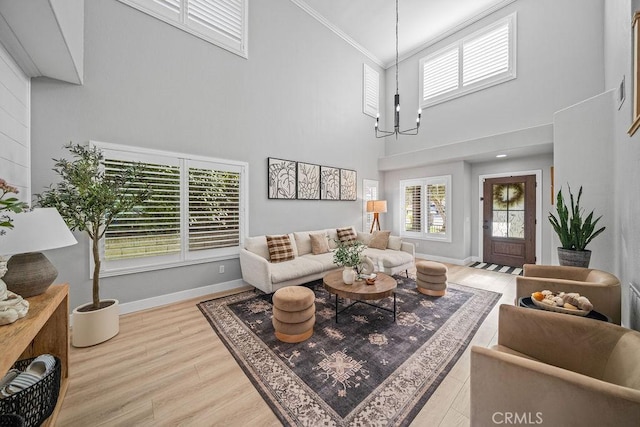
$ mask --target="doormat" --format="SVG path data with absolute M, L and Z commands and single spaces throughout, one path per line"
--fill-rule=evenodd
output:
M 470 267 L 503 273 L 522 276 L 523 272 L 522 268 L 501 265 L 488 263 L 476 262 L 468 266 Z
M 450 283 L 445 296 L 439 298 L 424 295 L 416 291 L 415 280 L 394 275 L 397 282 L 397 320 L 394 324 L 392 313 L 364 304 L 355 305 L 340 315 L 339 323 L 335 322 L 334 296 L 323 289 L 321 280 L 309 284 L 315 293 L 316 321 L 313 335 L 308 340 L 294 344 L 279 342 L 274 335 L 270 297 L 259 292 L 250 291 L 197 304 L 199 308 L 248 377 L 282 423 L 288 426 L 308 425 L 341 426 L 361 425 L 374 426 L 406 426 L 412 421 L 463 353 L 482 322 L 500 298 L 501 294 Z M 379 300 L 381 306 L 391 308 L 393 298 Z

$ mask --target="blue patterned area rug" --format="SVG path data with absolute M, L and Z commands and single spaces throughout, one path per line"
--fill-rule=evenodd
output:
M 489 263 L 480 262 L 476 262 L 469 265 L 469 267 L 491 271 L 521 276 L 523 273 L 523 269 L 521 268 L 501 265 Z
M 444 297 L 430 297 L 417 292 L 414 279 L 394 276 L 397 281 L 397 322 L 393 322 L 393 314 L 361 303 L 340 314 L 339 323 L 335 322 L 334 297 L 322 288 L 322 280 L 308 284 L 316 293 L 316 322 L 313 336 L 304 342 L 293 344 L 280 342 L 274 336 L 270 295 L 250 291 L 197 304 L 200 309 L 249 378 L 284 425 L 329 426 L 333 425 L 404 426 L 411 422 L 462 354 L 482 322 L 500 298 L 501 294 L 451 283 Z M 392 297 L 377 302 L 388 308 L 392 307 Z

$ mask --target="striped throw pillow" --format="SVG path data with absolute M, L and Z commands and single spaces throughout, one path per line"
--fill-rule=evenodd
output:
M 271 236 L 267 235 L 266 237 L 271 263 L 277 263 L 282 262 L 294 259 L 294 254 L 290 239 L 288 235 L 281 235 Z
M 344 244 L 350 244 L 354 243 L 357 239 L 357 236 L 352 227 L 348 227 L 350 228 L 344 228 L 336 229 L 339 241 Z

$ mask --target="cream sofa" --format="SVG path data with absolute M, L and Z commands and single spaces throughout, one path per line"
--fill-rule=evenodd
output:
M 499 424 L 537 424 L 545 426 L 637 426 L 640 419 L 640 365 L 637 358 L 640 353 L 640 333 L 611 323 L 565 314 L 506 305 L 501 305 L 499 311 L 498 344 L 490 348 L 473 346 L 471 350 L 470 403 L 470 420 L 472 426 L 487 426 Z
M 326 229 L 322 230 L 295 232 L 289 234 L 295 256 L 293 260 L 276 263 L 271 263 L 265 235 L 245 238 L 244 248 L 240 249 L 240 263 L 244 281 L 267 293 L 271 293 L 282 287 L 303 284 L 323 277 L 327 272 L 340 268 L 333 263 L 333 251 L 336 247 L 337 234 L 336 229 Z M 412 243 L 404 242 L 397 236 L 390 236 L 387 249 L 365 248 L 363 254 L 371 258 L 377 270 L 391 275 L 406 271 L 415 266 L 415 248 Z M 311 253 L 311 243 L 309 234 L 326 233 L 331 252 L 315 255 Z M 357 232 L 358 240 L 366 245 L 371 238 L 371 234 Z

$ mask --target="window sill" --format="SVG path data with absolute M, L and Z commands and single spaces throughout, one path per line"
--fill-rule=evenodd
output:
M 100 278 L 107 277 L 111 277 L 146 272 L 194 265 L 234 259 L 239 259 L 239 254 L 235 254 L 229 254 L 216 256 L 203 259 L 182 261 L 162 264 L 160 265 L 145 265 L 141 266 L 117 269 L 113 269 L 106 271 L 100 271 Z

